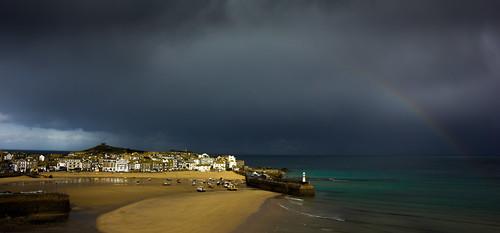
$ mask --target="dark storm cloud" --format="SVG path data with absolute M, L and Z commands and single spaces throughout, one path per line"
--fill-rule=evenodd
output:
M 0 7 L 0 74 L 2 81 L 0 96 L 0 113 L 8 117 L 7 122 L 26 126 L 64 130 L 81 129 L 91 132 L 109 132 L 124 146 L 163 150 L 181 147 L 220 153 L 451 153 L 457 152 L 425 120 L 420 111 L 446 130 L 470 153 L 495 153 L 499 148 L 492 139 L 500 136 L 499 84 L 500 42 L 498 3 L 494 1 L 459 2 L 455 1 L 376 2 L 326 1 L 103 1 L 3 1 Z

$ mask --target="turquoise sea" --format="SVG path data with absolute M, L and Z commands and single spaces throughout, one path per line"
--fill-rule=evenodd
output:
M 298 173 L 287 174 L 288 177 L 300 177 L 303 171 L 315 186 L 316 196 L 312 198 L 302 198 L 290 197 L 271 199 L 263 211 L 279 211 L 272 221 L 268 221 L 256 230 L 266 232 L 500 232 L 500 156 L 430 156 L 426 155 L 400 156 L 396 155 L 388 156 L 287 156 L 241 155 L 236 158 L 245 160 L 246 165 L 279 168 L 287 168 Z M 341 178 L 349 181 L 334 180 Z M 260 215 L 266 215 L 261 210 Z

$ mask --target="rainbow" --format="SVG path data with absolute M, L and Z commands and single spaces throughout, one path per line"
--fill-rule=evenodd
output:
M 370 74 L 359 69 L 355 69 L 351 66 L 344 63 L 342 63 L 347 69 L 358 77 L 368 81 L 373 84 L 378 88 L 382 90 L 403 106 L 420 119 L 433 131 L 449 145 L 453 151 L 459 155 L 467 154 L 465 150 L 458 142 L 444 127 L 434 120 L 425 112 L 421 108 L 398 91 L 386 83 Z
M 465 154 L 465 150 L 457 141 L 442 125 L 438 124 L 438 122 L 434 120 L 418 106 L 403 95 L 395 89 L 380 81 L 374 83 L 379 87 L 394 97 L 396 101 L 400 103 L 417 116 L 427 125 L 442 138 L 443 138 L 446 143 L 450 145 L 455 152 L 459 154 Z

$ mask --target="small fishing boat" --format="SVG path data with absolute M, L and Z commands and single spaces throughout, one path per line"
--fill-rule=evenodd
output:
M 238 189 L 236 186 L 232 185 L 231 185 L 227 187 L 227 190 L 232 191 L 237 191 Z
M 206 189 L 204 187 L 200 186 L 197 188 L 197 192 L 206 192 Z

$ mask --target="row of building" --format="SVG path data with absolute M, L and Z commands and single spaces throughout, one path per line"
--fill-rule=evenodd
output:
M 109 154 L 105 153 L 96 155 L 83 152 L 73 152 L 67 155 L 56 154 L 44 155 L 27 155 L 18 153 L 0 152 L 0 162 L 2 165 L 0 172 L 33 172 L 56 171 L 93 171 L 116 172 L 157 172 L 183 170 L 202 171 L 200 172 L 213 171 L 233 170 L 238 171 L 244 167 L 244 160 L 237 160 L 235 156 L 229 155 L 212 156 L 205 153 L 200 154 L 189 152 L 151 152 L 137 153 L 139 152 L 118 154 L 114 153 Z

